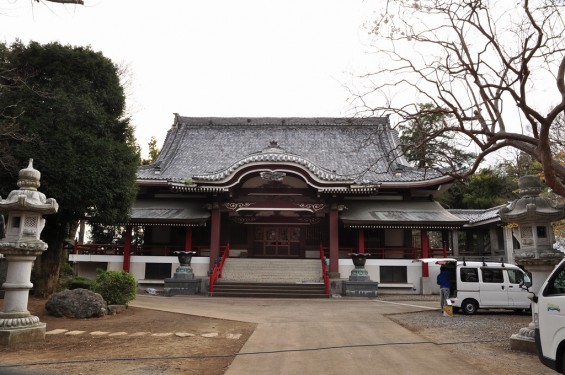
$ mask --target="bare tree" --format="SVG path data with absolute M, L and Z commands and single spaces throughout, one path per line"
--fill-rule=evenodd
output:
M 56 3 L 67 4 L 71 4 L 84 5 L 84 4 L 83 0 L 33 0 L 38 3 L 44 1 Z
M 514 148 L 530 155 L 542 164 L 547 185 L 560 195 L 565 196 L 565 166 L 556 159 L 551 134 L 556 121 L 565 111 L 565 44 L 563 40 L 565 3 L 561 0 L 523 0 L 519 3 L 502 0 L 387 0 L 385 11 L 373 22 L 372 32 L 377 36 L 381 65 L 373 72 L 364 76 L 366 82 L 371 82 L 367 91 L 357 93 L 357 111 L 361 114 L 373 113 L 392 114 L 400 124 L 410 124 L 416 119 L 440 113 L 443 120 L 441 128 L 427 135 L 430 140 L 443 134 L 455 134 L 478 154 L 473 166 L 465 171 L 451 171 L 455 176 L 465 177 L 475 172 L 484 158 L 504 148 Z M 372 106 L 373 95 L 385 96 L 386 105 Z M 428 107 L 418 106 L 423 102 L 434 103 Z
M 9 170 L 17 167 L 17 163 L 11 151 L 10 146 L 15 142 L 28 141 L 30 137 L 25 135 L 20 131 L 20 127 L 17 121 L 22 112 L 14 111 L 18 104 L 17 101 L 6 106 L 0 106 L 0 169 Z M 11 68 L 7 68 L 6 45 L 0 43 L 0 95 L 6 95 L 7 91 L 15 88 L 24 86 L 26 78 Z

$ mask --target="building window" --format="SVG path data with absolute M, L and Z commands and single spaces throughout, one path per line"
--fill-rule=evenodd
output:
M 380 266 L 380 283 L 407 283 L 407 267 L 403 266 Z
M 170 278 L 171 276 L 172 265 L 169 263 L 146 263 L 145 273 L 144 278 L 147 279 L 161 279 Z

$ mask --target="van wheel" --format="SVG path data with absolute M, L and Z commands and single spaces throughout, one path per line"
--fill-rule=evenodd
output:
M 563 351 L 561 355 L 561 373 L 564 375 L 565 375 L 565 351 Z
M 471 299 L 466 299 L 468 300 L 464 300 L 461 307 L 464 314 L 468 315 L 472 315 L 476 313 L 478 308 L 478 304 L 475 300 Z

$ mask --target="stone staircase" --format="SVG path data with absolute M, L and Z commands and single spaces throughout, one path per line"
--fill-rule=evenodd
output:
M 221 278 L 216 282 L 212 296 L 216 297 L 295 298 L 327 298 L 324 289 L 320 261 L 316 259 L 260 259 L 238 258 L 228 258 L 225 263 Z

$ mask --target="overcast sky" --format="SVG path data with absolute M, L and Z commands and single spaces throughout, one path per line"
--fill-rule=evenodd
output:
M 340 117 L 353 115 L 349 92 L 357 83 L 353 76 L 366 72 L 372 64 L 370 42 L 364 23 L 371 19 L 374 5 L 362 0 L 335 1 L 331 0 L 284 1 L 246 0 L 191 1 L 186 0 L 151 1 L 129 0 L 84 0 L 85 6 L 62 5 L 24 0 L 0 0 L 0 38 L 9 44 L 18 38 L 25 42 L 32 40 L 42 43 L 57 41 L 63 44 L 90 46 L 118 64 L 127 66 L 131 75 L 131 83 L 128 88 L 128 104 L 139 144 L 145 150 L 151 136 L 157 136 L 160 148 L 175 112 L 184 116 L 303 117 Z

